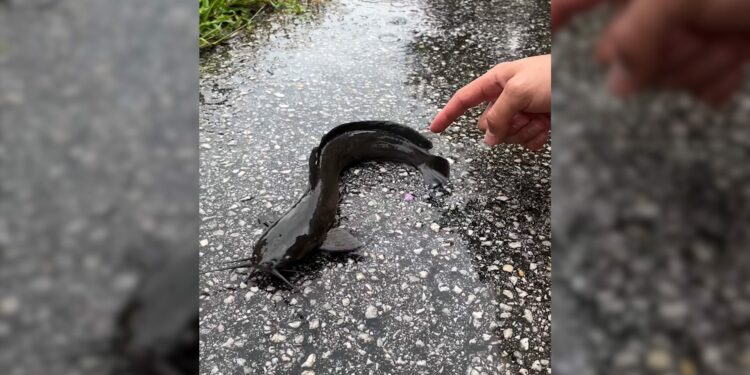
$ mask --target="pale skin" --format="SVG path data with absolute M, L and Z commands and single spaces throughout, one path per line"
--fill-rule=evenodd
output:
M 469 109 L 487 102 L 487 107 L 478 122 L 479 129 L 485 133 L 485 142 L 490 145 L 496 145 L 500 143 L 510 143 L 521 144 L 531 150 L 541 149 L 549 138 L 550 124 L 551 74 L 551 55 L 541 55 L 499 64 L 489 71 L 457 91 L 431 123 L 430 128 L 434 132 L 442 132 Z
M 616 95 L 627 96 L 646 88 L 684 91 L 711 105 L 718 106 L 727 102 L 742 86 L 750 51 L 750 0 L 612 0 L 621 7 L 618 14 L 609 24 L 600 37 L 597 49 L 598 60 L 609 68 L 609 88 Z M 491 145 L 502 143 L 518 143 L 532 150 L 541 149 L 548 139 L 550 127 L 551 60 L 549 54 L 500 64 L 458 91 L 438 114 L 429 127 L 434 132 L 442 132 L 467 110 L 485 102 L 489 103 L 477 125 L 485 134 L 485 142 Z M 568 22 L 571 17 L 605 2 L 605 0 L 552 0 L 552 28 L 554 32 Z

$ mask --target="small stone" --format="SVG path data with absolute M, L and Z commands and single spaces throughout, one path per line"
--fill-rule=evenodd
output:
M 462 293 L 463 289 L 458 286 L 454 286 L 453 291 L 454 293 L 458 294 Z
M 435 232 L 438 233 L 440 229 L 440 225 L 436 223 L 433 223 L 430 225 L 430 229 Z
M 419 277 L 423 279 L 426 279 L 428 276 L 428 272 L 426 271 L 420 271 L 419 273 Z
M 301 375 L 315 375 L 314 371 L 310 370 L 306 370 L 302 372 Z
M 647 355 L 646 362 L 647 366 L 653 369 L 658 370 L 664 370 L 668 368 L 671 362 L 671 356 L 666 351 L 657 349 L 650 351 Z
M 285 341 L 287 337 L 283 335 L 279 334 L 275 334 L 271 337 L 271 341 L 275 343 L 279 343 Z
M 423 248 L 416 248 L 418 249 L 414 249 L 413 252 L 418 255 L 421 254 L 422 250 L 423 252 Z
M 365 318 L 368 319 L 373 319 L 377 317 L 378 313 L 378 311 L 376 307 L 371 305 L 368 305 L 365 312 Z
M 532 270 L 536 270 L 537 266 L 537 264 L 535 263 L 530 263 L 529 265 L 529 269 Z
M 509 290 L 508 291 L 507 289 L 502 291 L 503 295 L 510 299 L 513 299 L 514 297 L 513 293 Z
M 528 322 L 533 323 L 533 317 L 531 311 L 527 309 L 525 309 L 524 312 L 524 317 Z
M 293 328 L 297 328 L 301 326 L 301 321 L 294 321 L 289 323 L 289 327 Z
M 296 335 L 294 339 L 294 343 L 298 345 L 302 344 L 304 340 L 304 335 Z
M 236 361 L 236 363 L 240 366 L 244 366 L 244 365 L 246 362 L 246 360 L 241 358 L 237 358 Z
M 491 265 L 486 269 L 491 272 L 494 271 L 498 270 L 498 267 L 495 265 Z
M 475 318 L 473 319 L 482 319 L 483 315 L 483 312 L 479 311 L 475 311 L 471 313 L 473 314 L 471 315 Z
M 366 277 L 360 272 L 359 272 L 355 274 L 357 275 L 355 277 L 357 281 L 362 280 Z
M 310 354 L 305 361 L 301 366 L 302 367 L 312 367 L 314 364 L 316 360 L 316 356 L 313 352 L 313 354 Z
M 503 337 L 506 339 L 512 338 L 513 332 L 512 328 L 506 328 L 503 332 Z
M 349 298 L 343 298 L 342 301 L 342 305 L 346 307 L 347 306 L 349 306 L 351 302 Z
M 208 245 L 209 241 L 206 239 L 202 239 L 199 244 L 200 244 L 201 247 L 204 247 Z
M 358 339 L 359 339 L 364 342 L 368 342 L 372 341 L 372 339 L 370 335 L 366 333 L 363 332 L 358 335 Z
M 519 269 L 518 271 L 518 275 L 522 278 L 525 277 L 525 273 L 524 271 Z
M 234 296 L 227 296 L 223 301 L 224 304 L 230 304 L 234 302 L 235 298 Z
M 508 264 L 504 264 L 502 268 L 504 272 L 513 272 L 514 269 L 512 265 Z
M 521 243 L 519 242 L 511 242 L 510 244 L 509 242 L 509 247 L 513 249 L 519 248 L 521 247 Z
M 15 314 L 19 310 L 20 304 L 18 298 L 11 296 L 12 297 L 7 297 L 0 300 L 0 315 L 4 315 L 9 316 Z
M 521 348 L 522 350 L 527 351 L 529 348 L 529 339 L 527 338 L 523 338 L 520 340 Z
M 312 329 L 316 329 L 319 327 L 320 323 L 318 319 L 314 319 L 309 322 L 309 328 Z
M 541 371 L 542 369 L 542 368 L 541 364 L 539 360 L 537 360 L 533 362 L 531 368 L 535 371 Z

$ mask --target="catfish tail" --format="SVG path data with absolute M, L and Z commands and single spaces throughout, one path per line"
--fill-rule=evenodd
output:
M 427 162 L 418 166 L 419 169 L 423 175 L 425 184 L 429 186 L 435 186 L 437 185 L 442 186 L 446 185 L 449 177 L 450 165 L 448 161 L 444 158 L 439 156 L 431 156 L 427 161 Z

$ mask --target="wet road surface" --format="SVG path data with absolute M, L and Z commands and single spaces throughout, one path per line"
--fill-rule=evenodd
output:
M 359 165 L 344 174 L 339 226 L 348 227 L 365 245 L 356 255 L 318 256 L 299 267 L 299 274 L 289 276 L 298 293 L 269 278 L 246 279 L 245 273 L 224 272 L 201 275 L 201 374 L 271 373 L 340 374 L 363 373 L 548 373 L 550 369 L 550 146 L 539 153 L 529 153 L 516 146 L 486 147 L 475 125 L 478 112 L 474 111 L 442 135 L 427 135 L 435 144 L 434 153 L 451 159 L 451 183 L 445 191 L 424 188 L 419 173 L 407 166 L 388 163 Z M 229 260 L 247 256 L 265 227 L 259 222 L 276 220 L 303 194 L 307 183 L 307 157 L 328 129 L 343 122 L 377 119 L 396 121 L 422 131 L 456 89 L 500 62 L 549 52 L 548 1 L 479 2 L 437 1 L 413 2 L 348 0 L 331 2 L 302 18 L 278 18 L 257 29 L 253 36 L 241 38 L 202 56 L 200 139 L 201 155 L 201 269 L 207 270 Z

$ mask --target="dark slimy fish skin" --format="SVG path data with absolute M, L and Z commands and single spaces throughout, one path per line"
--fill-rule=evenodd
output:
M 449 164 L 446 159 L 430 154 L 431 142 L 413 129 L 393 122 L 375 121 L 345 123 L 334 128 L 322 137 L 320 145 L 312 150 L 310 157 L 310 183 L 308 189 L 295 205 L 265 231 L 255 245 L 251 257 L 235 261 L 240 263 L 224 269 L 249 267 L 271 273 L 288 283 L 279 272 L 318 250 L 329 251 L 350 251 L 355 250 L 362 245 L 352 235 L 340 228 L 333 228 L 340 196 L 339 191 L 340 173 L 346 169 L 365 161 L 389 161 L 410 164 L 422 172 L 425 182 L 430 185 L 445 185 L 449 175 Z

